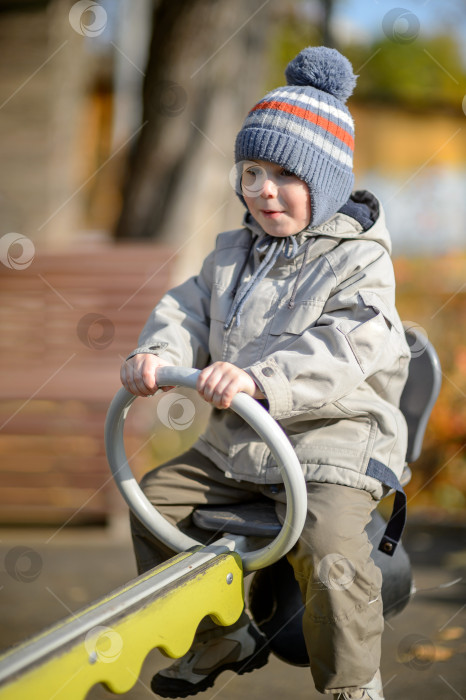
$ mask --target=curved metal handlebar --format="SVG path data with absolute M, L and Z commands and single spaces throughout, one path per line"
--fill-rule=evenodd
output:
M 302 470 L 296 455 L 288 439 L 280 427 L 261 405 L 248 395 L 239 392 L 233 399 L 231 408 L 247 422 L 259 435 L 269 447 L 277 462 L 284 482 L 287 500 L 286 516 L 281 531 L 273 541 L 262 548 L 251 552 L 240 553 L 245 571 L 251 571 L 269 566 L 287 553 L 297 541 L 304 526 L 307 508 L 307 497 L 306 486 Z M 130 407 L 136 397 L 122 388 L 117 393 L 111 403 L 107 415 L 105 427 L 105 441 L 107 457 L 114 478 L 119 489 L 130 508 L 136 516 L 157 539 L 176 552 L 184 551 L 201 543 L 182 533 L 174 526 L 167 522 L 149 501 L 138 485 L 130 469 L 125 452 L 123 436 L 124 422 Z M 157 382 L 159 386 L 182 386 L 195 389 L 199 370 L 177 367 L 160 367 L 157 372 Z

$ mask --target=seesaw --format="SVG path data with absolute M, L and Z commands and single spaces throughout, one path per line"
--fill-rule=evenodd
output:
M 178 555 L 0 656 L 0 700 L 66 700 L 82 700 L 96 683 L 102 683 L 114 694 L 126 693 L 136 683 L 146 655 L 155 647 L 174 659 L 181 656 L 190 648 L 199 622 L 208 614 L 220 625 L 231 625 L 238 619 L 244 607 L 244 575 L 256 571 L 251 587 L 250 610 L 270 642 L 271 650 L 285 661 L 299 665 L 308 663 L 301 630 L 299 590 L 285 556 L 299 538 L 306 515 L 306 488 L 300 464 L 285 434 L 262 406 L 245 394 L 237 394 L 231 408 L 253 427 L 271 450 L 282 474 L 287 498 L 286 516 L 283 525 L 279 524 L 267 502 L 225 510 L 198 508 L 193 517 L 199 527 L 216 531 L 224 529 L 225 534 L 211 545 L 205 546 L 184 534 L 166 521 L 153 507 L 140 489 L 127 462 L 123 439 L 124 422 L 135 397 L 121 388 L 111 403 L 106 420 L 105 435 L 108 460 L 115 480 L 129 507 L 151 532 Z M 407 464 L 419 456 L 426 424 L 440 388 L 441 370 L 437 355 L 428 340 L 414 329 L 405 329 L 409 344 L 416 347 L 401 404 L 409 429 Z M 401 612 L 414 592 L 409 559 L 401 544 L 391 553 L 378 548 L 385 523 L 376 510 L 367 529 L 373 545 L 373 556 L 383 575 L 382 595 L 385 617 Z M 159 371 L 159 385 L 195 388 L 197 370 L 167 367 Z M 246 539 L 250 535 L 268 537 L 259 549 L 251 551 Z M 402 483 L 410 479 L 408 465 Z

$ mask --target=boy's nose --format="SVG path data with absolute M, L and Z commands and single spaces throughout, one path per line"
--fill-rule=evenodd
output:
M 264 181 L 261 193 L 262 196 L 268 198 L 277 196 L 278 189 L 276 183 L 270 177 L 266 177 L 265 181 Z

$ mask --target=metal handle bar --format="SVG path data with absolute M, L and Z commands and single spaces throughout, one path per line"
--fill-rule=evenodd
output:
M 269 447 L 277 462 L 284 482 L 287 501 L 285 521 L 280 532 L 274 540 L 260 549 L 249 552 L 240 552 L 245 571 L 251 571 L 269 566 L 282 557 L 291 549 L 298 539 L 304 526 L 307 508 L 307 497 L 306 486 L 302 470 L 296 455 L 287 437 L 280 427 L 261 405 L 248 395 L 239 392 L 232 401 L 231 408 L 253 428 Z M 114 479 L 127 504 L 136 516 L 155 537 L 176 553 L 202 544 L 179 531 L 176 527 L 167 522 L 149 501 L 138 485 L 129 466 L 125 452 L 123 435 L 124 423 L 130 407 L 136 397 L 122 388 L 117 393 L 111 403 L 107 415 L 105 427 L 105 441 L 107 457 Z M 157 382 L 159 386 L 182 386 L 195 389 L 199 370 L 171 366 L 157 368 Z

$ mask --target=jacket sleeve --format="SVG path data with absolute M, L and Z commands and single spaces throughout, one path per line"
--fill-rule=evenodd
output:
M 204 261 L 200 274 L 187 280 L 164 295 L 152 312 L 143 329 L 139 339 L 139 346 L 128 355 L 127 359 L 139 353 L 151 353 L 162 357 L 173 365 L 200 368 L 207 366 L 209 355 L 210 308 L 214 254 L 213 251 Z
M 392 264 L 388 254 L 381 254 L 361 275 L 361 270 L 355 269 L 349 277 L 337 283 L 323 307 L 322 313 L 316 324 L 306 329 L 300 334 L 287 334 L 285 329 L 282 336 L 283 348 L 271 354 L 263 360 L 245 369 L 253 378 L 268 400 L 270 414 L 278 420 L 315 410 L 340 399 L 351 392 L 372 374 L 397 359 L 394 355 L 409 354 L 400 322 L 394 306 L 394 285 Z

